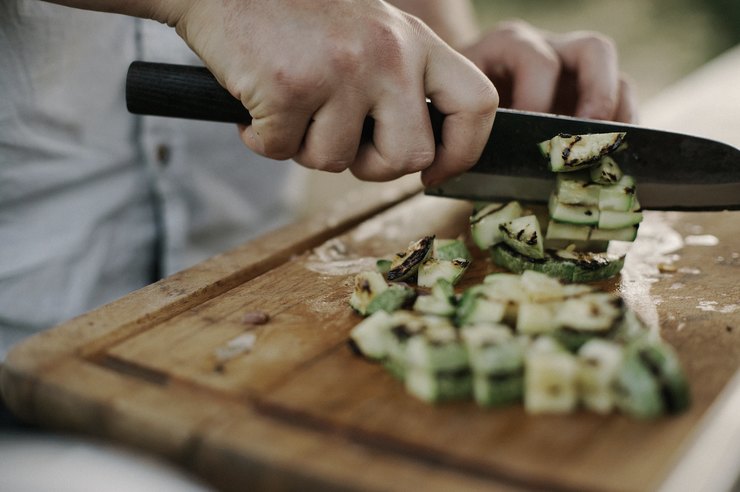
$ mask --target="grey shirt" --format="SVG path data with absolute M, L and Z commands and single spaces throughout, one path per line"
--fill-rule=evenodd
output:
M 76 10 L 34 0 L 3 0 L 0 4 L 0 359 L 14 342 L 109 301 L 243 241 L 290 218 L 293 207 L 290 190 L 299 184 L 294 164 L 273 162 L 250 153 L 240 142 L 236 129 L 228 125 L 129 115 L 125 108 L 124 87 L 127 65 L 135 59 L 193 64 L 199 62 L 173 30 L 160 24 L 117 15 Z

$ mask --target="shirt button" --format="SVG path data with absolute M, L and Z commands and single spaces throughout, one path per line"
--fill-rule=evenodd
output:
M 156 159 L 160 166 L 165 167 L 169 163 L 171 156 L 171 150 L 169 146 L 164 144 L 159 144 L 156 149 Z

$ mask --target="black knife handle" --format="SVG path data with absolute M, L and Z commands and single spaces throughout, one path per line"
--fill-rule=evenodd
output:
M 214 76 L 204 67 L 144 62 L 137 61 L 132 63 L 129 68 L 126 81 L 126 102 L 129 113 L 222 122 L 249 124 L 252 119 L 246 108 L 217 82 Z
M 220 122 L 249 124 L 252 118 L 247 109 L 225 89 L 220 85 L 212 74 L 204 67 L 135 61 L 129 66 L 126 82 L 126 101 L 129 112 L 136 114 L 171 117 Z M 444 115 L 428 103 L 435 140 L 439 143 Z M 362 141 L 371 141 L 375 122 L 368 116 L 363 127 Z

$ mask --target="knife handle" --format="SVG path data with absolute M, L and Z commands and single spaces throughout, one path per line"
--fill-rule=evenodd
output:
M 126 100 L 128 112 L 137 114 L 245 124 L 251 123 L 252 117 L 244 106 L 218 83 L 213 75 L 205 67 L 154 63 L 137 61 L 130 64 L 126 80 Z
M 252 117 L 242 103 L 221 86 L 210 72 L 204 67 L 135 61 L 129 66 L 126 82 L 126 101 L 128 111 L 135 114 L 171 117 L 231 123 L 250 124 Z M 441 132 L 444 115 L 428 103 L 432 126 L 436 142 L 441 142 Z M 372 142 L 374 120 L 369 117 L 365 121 L 362 133 L 362 142 Z

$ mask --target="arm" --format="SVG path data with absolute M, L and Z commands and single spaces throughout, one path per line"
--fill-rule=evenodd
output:
M 244 104 L 253 116 L 252 124 L 240 130 L 244 143 L 256 152 L 275 159 L 292 158 L 307 167 L 337 172 L 347 169 L 363 180 L 384 181 L 421 170 L 424 183 L 434 183 L 466 170 L 477 161 L 490 132 L 498 99 L 493 85 L 475 66 L 443 41 L 416 18 L 380 0 L 222 0 L 56 0 L 68 6 L 121 13 L 155 19 L 171 25 L 208 66 L 222 85 Z M 429 97 L 445 115 L 441 142 L 435 144 L 424 97 Z M 367 114 L 375 119 L 373 143 L 360 143 L 362 126 Z

